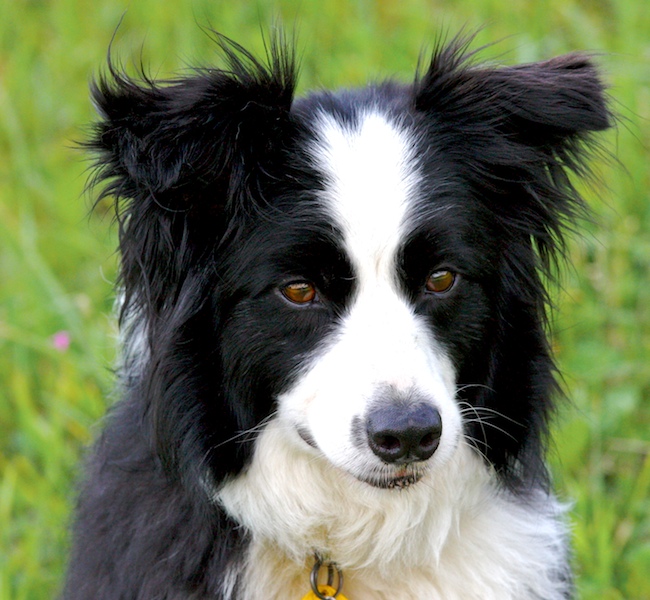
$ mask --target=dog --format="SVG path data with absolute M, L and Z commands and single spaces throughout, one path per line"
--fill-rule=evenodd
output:
M 87 144 L 97 158 L 99 198 L 114 197 L 119 230 L 122 355 L 118 381 L 120 396 L 88 461 L 76 514 L 70 564 L 63 594 L 65 599 L 171 599 L 268 600 L 284 598 L 346 598 L 350 600 L 561 599 L 573 597 L 566 509 L 552 493 L 544 453 L 558 386 L 548 333 L 548 282 L 565 252 L 565 231 L 585 209 L 573 176 L 589 177 L 588 159 L 598 147 L 593 135 L 613 125 L 606 90 L 592 58 L 578 53 L 515 67 L 479 64 L 466 36 L 436 45 L 430 62 L 407 84 L 389 80 L 359 89 L 317 91 L 296 99 L 297 64 L 293 47 L 280 33 L 268 41 L 264 60 L 216 33 L 226 68 L 201 68 L 169 82 L 129 77 L 112 62 L 91 89 L 100 117 Z

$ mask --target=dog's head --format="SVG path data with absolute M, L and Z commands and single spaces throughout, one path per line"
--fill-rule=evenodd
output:
M 463 40 L 436 51 L 428 69 L 409 85 L 385 83 L 359 90 L 316 94 L 294 101 L 295 68 L 291 53 L 279 42 L 271 44 L 268 66 L 224 38 L 219 38 L 229 68 L 197 70 L 192 76 L 168 82 L 134 81 L 113 68 L 93 91 L 101 116 L 90 146 L 99 153 L 99 178 L 107 182 L 103 194 L 117 197 L 121 255 L 122 323 L 127 335 L 124 374 L 132 401 L 142 403 L 146 435 L 170 472 L 198 482 L 207 468 L 217 481 L 239 472 L 249 458 L 256 434 L 268 419 L 277 419 L 298 448 L 323 455 L 335 466 L 376 487 L 403 487 L 450 458 L 463 438 L 470 441 L 508 484 L 520 484 L 543 478 L 542 447 L 555 379 L 545 331 L 546 296 L 541 281 L 562 243 L 562 225 L 582 208 L 568 171 L 584 174 L 583 156 L 590 133 L 610 126 L 603 87 L 590 60 L 578 54 L 516 67 L 491 68 L 470 65 Z

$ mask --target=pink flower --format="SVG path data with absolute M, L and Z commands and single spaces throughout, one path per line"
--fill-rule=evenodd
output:
M 61 330 L 57 332 L 52 336 L 51 341 L 52 345 L 58 352 L 63 352 L 67 351 L 70 345 L 71 341 L 71 337 L 68 331 Z

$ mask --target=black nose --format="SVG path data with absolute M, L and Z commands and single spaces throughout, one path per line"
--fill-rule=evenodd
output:
M 416 404 L 414 405 L 396 405 L 376 408 L 367 416 L 367 430 L 369 445 L 373 452 L 385 462 L 402 464 L 426 460 L 432 456 L 439 444 L 442 431 L 442 423 L 440 413 L 433 407 L 427 404 Z

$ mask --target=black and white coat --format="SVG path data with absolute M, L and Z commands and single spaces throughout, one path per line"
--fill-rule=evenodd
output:
M 562 229 L 583 207 L 568 172 L 584 175 L 591 134 L 611 125 L 602 84 L 589 58 L 578 54 L 511 68 L 474 65 L 462 39 L 436 49 L 429 67 L 411 84 L 386 82 L 361 89 L 294 97 L 296 70 L 291 51 L 278 39 L 270 44 L 268 64 L 262 64 L 233 42 L 216 36 L 229 64 L 227 70 L 203 69 L 170 83 L 130 79 L 112 66 L 93 91 L 101 117 L 89 146 L 97 153 L 104 196 L 115 196 L 120 235 L 124 364 L 121 370 L 121 400 L 112 410 L 89 462 L 79 504 L 64 598 L 266 600 L 304 597 L 315 555 L 336 563 L 345 575 L 343 593 L 351 600 L 560 599 L 572 596 L 565 516 L 548 483 L 543 450 L 556 386 L 546 330 L 547 296 L 542 284 L 562 247 Z

